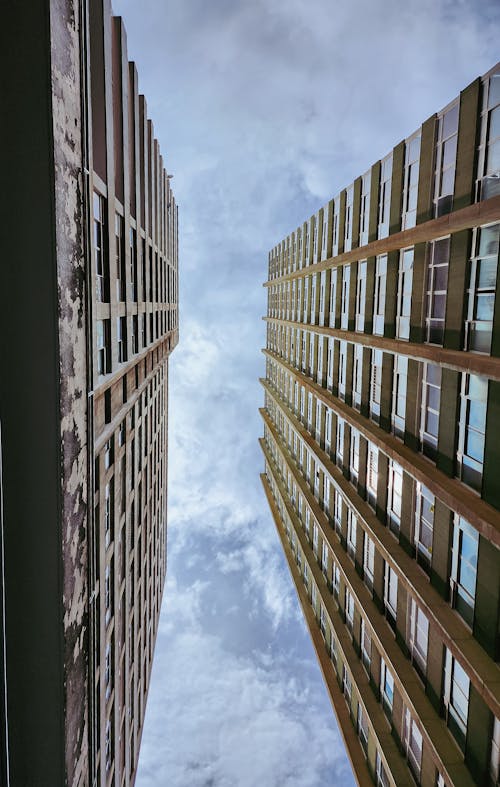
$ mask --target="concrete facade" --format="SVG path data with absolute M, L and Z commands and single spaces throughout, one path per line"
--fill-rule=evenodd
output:
M 0 386 L 2 557 L 0 672 L 0 785 L 129 785 L 134 783 L 166 566 L 166 521 L 168 357 L 178 341 L 178 212 L 144 97 L 139 95 L 136 68 L 127 58 L 126 35 L 120 18 L 112 18 L 109 0 L 48 0 L 34 7 L 14 6 L 2 31 L 6 111 L 2 131 L 2 169 L 4 176 L 5 259 L 0 267 L 2 378 Z
M 497 785 L 500 777 L 500 499 L 498 495 L 498 431 L 500 427 L 499 252 L 500 224 L 500 68 L 499 64 L 463 92 L 270 251 L 269 259 L 267 327 L 265 394 L 262 480 L 358 784 L 445 786 Z

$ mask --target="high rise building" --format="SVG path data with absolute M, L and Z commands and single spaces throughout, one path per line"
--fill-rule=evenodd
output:
M 120 18 L 112 18 L 110 0 L 44 0 L 36 4 L 14 3 L 2 22 L 3 112 L 2 122 L 3 238 L 0 272 L 2 371 L 0 390 L 3 564 L 0 666 L 0 783 L 2 787 L 123 786 L 134 783 L 166 567 L 167 441 L 168 358 L 178 339 L 177 207 L 133 63 L 128 63 L 125 31 Z
M 499 785 L 500 741 L 500 471 L 500 307 L 498 267 L 500 223 L 500 64 L 474 82 L 274 248 L 269 256 L 265 397 L 263 450 L 265 461 L 263 484 L 358 784 L 445 786 Z

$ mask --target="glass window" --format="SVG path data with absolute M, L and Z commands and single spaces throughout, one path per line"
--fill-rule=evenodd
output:
M 351 509 L 348 509 L 347 516 L 347 552 L 354 560 L 356 551 L 357 525 L 357 521 L 356 517 L 354 513 Z
M 368 241 L 370 202 L 371 171 L 369 171 L 362 176 L 361 188 L 360 205 L 359 243 L 359 246 L 367 245 Z
M 449 262 L 450 248 L 450 237 L 429 242 L 428 248 L 426 292 L 425 323 L 426 341 L 433 344 L 442 345 L 444 334 Z
M 500 223 L 490 226 L 481 228 L 476 231 L 475 244 L 475 254 L 471 259 L 469 285 L 467 292 L 468 299 L 466 325 L 466 349 L 486 353 L 490 353 L 493 327 L 498 260 L 500 228 Z
M 349 303 L 350 281 L 350 265 L 344 265 L 342 269 L 342 286 L 341 309 L 341 324 L 340 326 L 342 330 L 348 330 L 349 316 Z
M 338 383 L 338 394 L 340 399 L 345 400 L 346 388 L 347 364 L 347 341 L 339 341 L 339 360 Z
M 407 384 L 408 362 L 408 357 L 395 354 L 394 359 L 393 384 L 393 400 L 392 423 L 394 433 L 400 437 L 404 437 L 405 429 L 406 403 Z
M 488 378 L 463 373 L 462 378 L 461 405 L 459 427 L 459 449 L 457 456 L 461 480 L 479 492 L 481 488 L 483 467 L 488 387 Z
M 328 563 L 329 551 L 326 542 L 323 542 L 322 549 L 322 557 L 321 564 L 322 570 L 325 576 L 327 575 L 328 569 Z
M 397 574 L 387 562 L 385 563 L 384 582 L 384 599 L 386 616 L 391 624 L 395 624 L 397 613 L 397 602 L 398 580 Z
M 325 638 L 326 635 L 326 613 L 325 609 L 321 603 L 320 608 L 320 628 L 322 633 Z
M 348 628 L 352 633 L 354 622 L 354 597 L 347 587 L 345 590 L 345 621 Z
M 115 214 L 115 260 L 116 266 L 115 270 L 116 276 L 116 293 L 117 301 L 125 301 L 125 263 L 124 254 L 123 231 L 123 218 L 120 214 Z
M 453 605 L 468 624 L 472 626 L 474 613 L 477 572 L 479 537 L 477 531 L 462 517 L 455 515 L 452 555 L 452 563 L 451 580 Z
M 412 717 L 409 709 L 405 709 L 404 726 L 403 739 L 408 762 L 413 773 L 419 782 L 421 769 L 422 751 L 422 744 L 423 742 L 422 735 L 415 721 Z
M 465 746 L 468 718 L 470 680 L 461 666 L 446 647 L 445 652 L 444 685 L 444 692 L 443 699 L 448 727 L 464 752 Z
M 425 363 L 424 367 L 422 385 L 421 440 L 422 452 L 431 459 L 435 459 L 437 454 L 439 422 L 441 384 L 441 366 Z
M 381 695 L 381 703 L 387 715 L 392 716 L 393 701 L 394 695 L 394 680 L 392 675 L 384 660 L 381 658 L 381 681 L 380 685 Z
M 371 356 L 370 379 L 370 417 L 377 423 L 379 423 L 380 419 L 381 392 L 382 374 L 382 363 L 383 355 L 382 350 L 372 350 Z
M 414 250 L 412 246 L 410 249 L 401 250 L 399 260 L 398 283 L 397 309 L 396 326 L 396 337 L 402 339 L 408 339 L 410 331 L 411 303 L 412 287 Z
M 448 213 L 452 210 L 456 160 L 459 113 L 459 106 L 458 101 L 438 118 L 438 134 L 436 144 L 436 152 L 435 159 L 436 163 L 434 193 L 435 215 L 437 217 Z
M 367 469 L 367 500 L 371 507 L 375 509 L 377 498 L 378 472 L 378 448 L 371 443 L 368 444 Z
M 423 484 L 417 482 L 414 540 L 417 552 L 417 561 L 428 571 L 430 568 L 432 557 L 433 531 L 434 523 L 435 497 Z
M 428 644 L 429 623 L 426 616 L 418 606 L 414 599 L 410 597 L 409 602 L 409 612 L 408 619 L 409 623 L 408 640 L 409 647 L 412 660 L 419 673 L 424 677 L 426 673 Z
M 403 474 L 402 467 L 393 460 L 389 460 L 388 498 L 387 507 L 388 520 L 390 529 L 397 534 L 400 528 L 402 504 L 402 486 Z
M 487 132 L 484 167 L 484 175 L 482 183 L 481 196 L 482 199 L 487 199 L 496 195 L 500 194 L 500 74 L 494 74 L 489 78 L 487 112 L 486 118 L 487 128 Z
M 371 591 L 373 587 L 374 571 L 375 548 L 373 540 L 364 532 L 363 557 L 363 576 L 365 584 Z
M 104 320 L 96 320 L 96 327 L 97 361 L 97 371 L 99 375 L 103 375 L 108 374 L 111 370 L 111 347 L 110 324 L 110 319 Z
M 336 450 L 336 461 L 337 465 L 342 466 L 343 464 L 344 438 L 344 431 L 345 421 L 339 417 L 337 419 L 337 427 Z
M 97 301 L 104 302 L 109 301 L 109 268 L 106 239 L 106 217 L 105 202 L 104 198 L 94 192 L 93 199 L 93 230 L 94 252 L 96 283 L 96 297 Z
M 348 704 L 350 704 L 352 691 L 352 682 L 351 677 L 344 664 L 343 669 L 343 692 Z
M 356 344 L 354 346 L 353 371 L 352 398 L 353 407 L 359 411 L 361 408 L 362 386 L 363 356 L 363 346 Z
M 357 730 L 359 739 L 365 754 L 367 754 L 368 748 L 368 721 L 366 713 L 363 710 L 361 703 L 358 703 L 357 718 Z
M 342 509 L 342 496 L 338 491 L 334 491 L 334 525 L 335 529 L 339 534 L 341 531 Z
M 331 270 L 330 289 L 329 320 L 329 324 L 332 328 L 335 326 L 336 310 L 336 297 L 337 289 L 338 269 L 334 268 L 336 269 Z
M 363 260 L 358 263 L 358 264 L 356 299 L 356 323 L 355 327 L 356 331 L 364 332 L 365 316 L 366 292 L 367 261 Z
M 403 193 L 402 230 L 416 226 L 416 214 L 418 190 L 420 147 L 420 131 L 406 141 L 405 146 L 404 180 Z
M 377 749 L 376 756 L 376 768 L 375 775 L 376 783 L 377 787 L 389 787 L 390 783 L 386 770 L 378 751 Z
M 370 674 L 371 656 L 372 642 L 370 632 L 363 618 L 361 621 L 361 630 L 360 643 L 362 663 Z
M 391 188 L 393 159 L 391 154 L 381 161 L 381 169 L 379 194 L 378 227 L 378 239 L 387 237 L 389 233 L 390 217 L 390 210 Z
M 374 294 L 373 327 L 373 334 L 384 336 L 385 310 L 386 289 L 387 267 L 387 254 L 377 256 L 376 260 Z
M 353 195 L 354 187 L 352 185 L 346 189 L 345 225 L 344 242 L 344 251 L 350 251 L 352 247 L 352 235 L 353 213 Z
M 360 435 L 359 431 L 351 427 L 350 458 L 350 480 L 355 484 L 357 484 L 359 475 L 360 453 Z

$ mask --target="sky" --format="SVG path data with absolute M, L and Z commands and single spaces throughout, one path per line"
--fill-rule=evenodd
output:
M 170 362 L 168 536 L 167 576 L 136 783 L 137 787 L 325 787 L 355 784 L 258 477 L 265 464 L 257 441 L 264 431 L 258 411 L 265 397 L 257 378 L 264 375 L 265 332 L 267 256 L 270 249 L 342 189 L 499 60 L 500 4 L 483 0 L 250 0 L 113 0 L 113 12 L 123 17 L 127 31 L 129 58 L 137 63 L 140 92 L 144 92 L 180 211 L 180 340 Z

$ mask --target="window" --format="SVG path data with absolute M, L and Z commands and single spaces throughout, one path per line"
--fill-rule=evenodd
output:
M 334 524 L 335 530 L 339 533 L 341 532 L 342 512 L 342 496 L 338 491 L 334 491 Z
M 441 368 L 437 365 L 425 363 L 422 384 L 421 440 L 422 452 L 431 459 L 435 459 L 437 454 L 440 404 L 441 380 L 442 373 Z
M 106 471 L 109 467 L 113 464 L 114 460 L 114 440 L 112 436 L 106 443 L 104 447 L 104 465 Z
M 314 552 L 316 556 L 318 555 L 319 539 L 319 532 L 318 525 L 314 521 L 313 528 L 313 546 Z
M 131 227 L 130 230 L 129 240 L 130 248 L 130 270 L 131 292 L 131 300 L 135 302 L 137 301 L 137 237 L 136 230 Z
M 112 647 L 111 643 L 107 643 L 106 647 L 105 656 L 105 697 L 107 701 L 111 695 L 112 689 Z
M 370 378 L 370 416 L 376 423 L 380 422 L 381 388 L 382 378 L 382 364 L 383 354 L 382 350 L 372 350 L 371 355 Z
M 363 578 L 365 583 L 370 590 L 373 590 L 374 570 L 375 548 L 373 540 L 364 532 L 363 557 Z
M 389 232 L 390 218 L 391 185 L 392 175 L 392 167 L 393 163 L 392 154 L 391 154 L 381 161 L 380 185 L 379 192 L 378 217 L 378 232 L 377 237 L 380 239 L 388 236 Z
M 332 413 L 330 409 L 326 408 L 325 417 L 325 452 L 330 455 L 331 445 L 331 439 L 332 417 Z
M 333 630 L 331 630 L 330 635 L 330 656 L 336 667 L 337 653 L 337 645 L 336 638 L 334 634 Z
M 321 603 L 320 608 L 320 628 L 324 638 L 325 636 L 326 638 L 326 613 L 325 609 Z
M 329 553 L 327 544 L 323 541 L 322 550 L 322 559 L 321 564 L 322 570 L 324 575 L 327 576 L 328 568 L 328 555 Z
M 410 768 L 414 774 L 418 781 L 420 778 L 422 754 L 422 735 L 415 721 L 412 717 L 409 709 L 405 709 L 403 738 L 405 750 Z
M 357 731 L 360 742 L 364 751 L 366 756 L 368 749 L 368 723 L 367 716 L 364 712 L 361 703 L 358 703 L 357 718 Z
M 384 580 L 384 600 L 386 617 L 391 625 L 395 625 L 397 614 L 397 604 L 398 578 L 396 573 L 386 561 L 385 565 Z
M 447 724 L 462 750 L 465 751 L 465 744 L 467 728 L 469 699 L 470 680 L 461 666 L 446 647 L 445 652 L 444 685 L 443 699 Z
M 451 580 L 452 596 L 453 605 L 469 625 L 473 624 L 475 600 L 479 538 L 477 531 L 462 517 L 455 515 L 453 539 Z
M 110 771 L 113 759 L 112 746 L 112 724 L 110 719 L 106 720 L 105 733 L 105 769 L 107 774 Z
M 371 654 L 372 644 L 371 635 L 363 618 L 361 621 L 361 630 L 360 645 L 362 662 L 369 674 L 370 673 L 371 659 Z
M 340 399 L 345 400 L 346 390 L 347 359 L 347 341 L 339 341 L 339 361 L 338 384 L 338 394 Z
M 475 253 L 470 262 L 470 275 L 468 291 L 468 301 L 466 323 L 466 349 L 486 353 L 491 352 L 491 341 L 492 337 L 498 262 L 500 223 L 490 226 L 481 228 L 476 231 L 475 244 Z
M 305 530 L 309 538 L 310 530 L 310 509 L 306 507 L 305 514 Z
M 402 478 L 403 472 L 401 466 L 392 460 L 389 460 L 389 472 L 388 495 L 387 509 L 388 521 L 390 529 L 397 534 L 400 528 L 402 504 Z
M 408 339 L 410 331 L 411 303 L 414 249 L 412 248 L 401 250 L 399 260 L 398 283 L 397 307 L 396 328 L 396 337 L 402 339 Z
M 105 523 L 105 546 L 108 547 L 113 538 L 114 522 L 114 483 L 112 478 L 109 483 L 106 484 L 105 489 L 105 505 L 104 509 Z
M 389 787 L 390 784 L 389 779 L 380 755 L 377 749 L 376 756 L 376 764 L 375 775 L 376 783 L 377 787 Z
M 487 112 L 486 120 L 487 126 L 487 135 L 485 153 L 484 170 L 484 176 L 482 182 L 481 195 L 481 199 L 486 199 L 494 196 L 500 193 L 500 74 L 494 74 L 489 78 Z
M 116 272 L 116 293 L 117 301 L 125 301 L 125 266 L 123 240 L 123 218 L 120 214 L 115 214 L 115 250 Z
M 103 375 L 108 374 L 111 370 L 111 349 L 110 326 L 110 319 L 104 320 L 96 320 L 96 327 L 97 359 L 97 371 L 99 375 Z
M 330 299 L 329 324 L 332 328 L 335 326 L 336 310 L 336 301 L 337 285 L 338 269 L 334 269 L 331 271 L 330 288 Z
M 384 336 L 385 310 L 386 289 L 387 269 L 387 253 L 376 257 L 373 317 L 373 334 Z
M 126 317 L 117 317 L 117 333 L 118 355 L 118 359 L 120 363 L 127 361 L 127 334 Z
M 308 566 L 306 562 L 304 562 L 303 569 L 303 581 L 306 588 L 308 588 L 309 584 L 309 575 Z
M 106 564 L 105 570 L 104 587 L 105 622 L 107 626 L 111 620 L 112 612 L 112 575 L 111 568 L 110 564 Z
M 393 701 L 394 695 L 394 679 L 383 658 L 381 660 L 381 681 L 380 685 L 381 697 L 381 702 L 384 710 L 389 717 L 392 716 Z
M 314 611 L 316 612 L 317 600 L 317 588 L 313 581 L 311 587 L 311 604 L 312 606 Z
M 367 501 L 372 508 L 375 508 L 377 499 L 378 471 L 378 448 L 368 442 L 367 469 L 366 487 L 367 491 Z
M 333 570 L 333 594 L 337 600 L 339 595 L 340 589 L 340 570 L 338 566 L 334 563 Z
M 342 269 L 342 286 L 341 309 L 341 324 L 340 326 L 342 330 L 348 330 L 349 326 L 349 303 L 350 281 L 350 265 L 344 265 Z
M 479 492 L 481 488 L 482 482 L 486 420 L 486 410 L 488 390 L 488 378 L 463 373 L 462 378 L 461 405 L 459 427 L 459 449 L 457 455 L 460 477 L 467 484 Z
M 104 302 L 109 301 L 109 271 L 107 250 L 106 243 L 106 219 L 105 202 L 104 198 L 94 192 L 93 199 L 93 231 L 95 268 L 96 282 L 96 297 L 97 301 Z
M 347 551 L 350 556 L 353 560 L 355 559 L 356 549 L 357 527 L 357 522 L 356 517 L 354 513 L 351 509 L 348 509 L 347 514 Z
M 345 422 L 342 418 L 338 417 L 337 420 L 336 448 L 336 462 L 338 466 L 343 466 L 344 441 L 344 432 Z
M 429 242 L 428 246 L 425 319 L 425 338 L 428 343 L 442 345 L 444 336 L 446 303 L 450 252 L 450 237 Z
M 355 327 L 356 331 L 364 332 L 365 316 L 366 292 L 367 264 L 367 260 L 363 260 L 358 263 L 356 298 L 356 320 Z
M 348 628 L 351 633 L 352 633 L 354 622 L 354 597 L 347 587 L 345 590 L 345 621 Z
M 363 346 L 356 344 L 354 346 L 353 373 L 352 390 L 352 399 L 353 407 L 359 411 L 361 408 L 362 386 L 363 355 Z
M 416 216 L 418 189 L 420 146 L 421 139 L 419 132 L 407 140 L 405 147 L 404 181 L 403 192 L 402 230 L 416 226 Z
M 452 210 L 455 175 L 459 113 L 459 106 L 457 102 L 438 119 L 438 135 L 436 145 L 436 162 L 434 196 L 435 212 L 436 217 L 447 214 Z
M 434 521 L 435 498 L 433 494 L 422 484 L 418 481 L 416 495 L 415 528 L 414 537 L 418 562 L 428 571 L 431 565 Z
M 392 423 L 394 433 L 400 437 L 404 438 L 405 428 L 406 404 L 407 383 L 408 363 L 408 357 L 395 354 L 394 359 L 393 384 L 393 400 Z
M 351 677 L 348 672 L 345 665 L 343 667 L 343 693 L 349 705 L 350 705 L 352 692 L 352 682 Z
M 490 779 L 491 785 L 497 785 L 500 777 L 500 723 L 499 719 L 495 717 L 494 719 L 492 735 L 489 770 Z
M 424 677 L 426 673 L 427 661 L 429 623 L 429 621 L 412 597 L 409 597 L 409 606 L 408 623 L 409 627 L 408 636 L 408 642 L 412 660 L 418 672 Z
M 359 246 L 367 245 L 368 241 L 369 224 L 370 202 L 371 170 L 369 171 L 362 176 L 361 188 L 360 207 L 359 243 Z
M 334 339 L 328 339 L 327 374 L 327 385 L 330 390 L 333 385 L 333 353 L 334 343 L 333 345 Z
M 358 483 L 360 459 L 360 435 L 359 431 L 351 427 L 350 456 L 350 479 L 355 486 Z
M 319 309 L 319 324 L 324 326 L 325 322 L 325 292 L 326 272 L 322 271 L 320 275 L 320 286 Z M 326 237 L 324 233 L 324 238 Z

